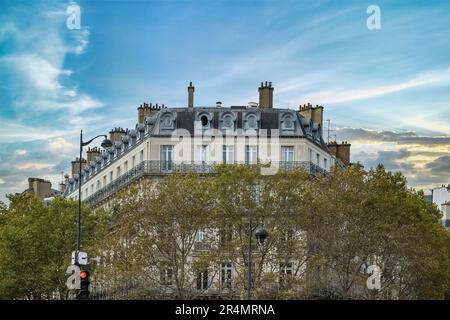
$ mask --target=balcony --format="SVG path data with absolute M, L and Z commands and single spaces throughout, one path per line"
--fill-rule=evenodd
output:
M 190 163 L 178 163 L 167 161 L 144 161 L 139 164 L 116 179 L 104 187 L 98 190 L 86 199 L 84 201 L 88 206 L 92 206 L 107 198 L 114 193 L 129 184 L 145 176 L 162 176 L 177 173 L 186 173 L 191 172 L 201 174 L 214 174 L 215 168 L 219 163 L 212 162 Z M 313 175 L 328 175 L 328 172 L 324 170 L 315 164 L 308 161 L 293 161 L 291 162 L 278 162 L 278 168 L 282 171 L 289 171 L 302 168 L 307 172 Z M 72 192 L 77 190 L 77 185 L 75 185 Z
M 199 251 L 203 251 L 208 250 L 212 247 L 211 246 L 209 243 L 196 241 L 195 243 L 194 241 L 194 250 Z

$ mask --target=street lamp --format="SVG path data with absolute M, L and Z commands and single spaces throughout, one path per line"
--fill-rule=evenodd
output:
M 267 230 L 263 227 L 261 227 L 255 232 L 255 236 L 258 240 L 260 244 L 263 244 L 265 240 L 268 236 L 268 234 Z
M 83 142 L 83 133 L 81 129 L 80 135 L 80 139 L 79 160 L 79 171 L 78 184 L 79 188 L 78 192 L 78 196 L 77 219 L 77 244 L 76 263 L 78 263 L 78 252 L 80 251 L 81 243 L 81 184 L 82 162 L 82 148 L 90 144 L 94 140 L 99 137 L 105 137 L 101 144 L 102 148 L 107 148 L 112 146 L 112 142 L 108 139 L 106 135 L 99 135 L 89 140 L 90 141 Z
M 252 276 L 252 250 L 251 246 L 253 229 L 252 226 L 252 222 L 251 215 L 250 213 L 249 220 L 249 236 L 248 263 L 248 276 L 247 295 L 247 299 L 250 300 L 251 298 Z M 267 239 L 269 234 L 267 230 L 263 227 L 261 227 L 255 232 L 255 236 L 258 240 L 260 244 L 263 244 L 266 239 Z

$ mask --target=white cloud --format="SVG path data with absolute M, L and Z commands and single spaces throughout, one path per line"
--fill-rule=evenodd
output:
M 27 163 L 22 163 L 15 166 L 17 169 L 22 170 L 34 170 L 49 169 L 55 166 L 51 163 L 41 163 L 29 162 L 25 162 Z
M 64 87 L 59 83 L 58 78 L 63 75 L 67 76 L 71 76 L 71 71 L 58 68 L 50 62 L 37 54 L 27 53 L 28 54 L 16 55 L 11 55 L 3 58 L 2 61 L 8 64 L 27 82 L 27 85 L 32 87 L 36 90 L 42 90 L 50 92 L 56 92 Z
M 27 154 L 27 150 L 23 149 L 17 149 L 16 151 L 15 149 L 15 154 L 19 156 L 22 156 Z
M 0 127 L 0 143 L 12 143 L 18 141 L 29 141 L 46 139 L 55 138 L 64 135 L 72 135 L 77 133 L 79 131 L 76 129 L 65 129 L 59 130 L 51 127 L 47 128 L 42 128 L 31 126 L 18 122 L 14 122 L 0 118 L 0 122 L 3 124 Z
M 19 192 L 26 188 L 26 180 L 30 175 L 45 178 L 52 177 L 59 181 L 57 172 L 64 169 L 65 162 L 69 166 L 68 155 L 73 153 L 74 145 L 71 139 L 76 140 L 81 126 L 86 128 L 99 119 L 95 113 L 91 113 L 87 117 L 83 112 L 101 107 L 103 103 L 80 88 L 73 78 L 74 70 L 66 65 L 68 55 L 79 55 L 85 52 L 89 44 L 89 30 L 84 26 L 79 30 L 66 30 L 65 25 L 67 3 L 47 3 L 34 6 L 31 4 L 22 10 L 14 10 L 2 16 L 3 20 L 0 26 L 0 42 L 4 39 L 11 40 L 7 51 L 0 53 L 0 73 L 2 77 L 2 85 L 7 84 L 6 88 L 13 98 L 11 102 L 7 100 L 7 107 L 16 113 L 15 120 L 0 117 L 0 144 L 6 147 L 0 150 L 2 161 L 0 168 L 2 189 L 0 193 L 0 199 L 4 198 L 4 193 Z M 78 64 L 77 68 L 83 68 Z
M 417 87 L 436 84 L 439 83 L 450 82 L 450 68 L 446 69 L 433 71 L 422 74 L 408 80 L 402 82 L 389 84 L 371 88 L 363 88 L 352 90 L 324 90 L 313 92 L 308 94 L 303 98 L 307 101 L 314 101 L 321 104 L 328 104 L 346 102 L 364 99 L 368 99 L 393 93 Z M 294 85 L 291 90 L 298 89 Z
M 72 143 L 68 142 L 66 139 L 59 137 L 58 138 L 50 140 L 48 145 L 51 151 L 61 153 L 68 153 L 72 151 L 74 147 Z

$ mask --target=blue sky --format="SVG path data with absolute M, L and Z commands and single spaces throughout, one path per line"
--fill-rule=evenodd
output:
M 0 199 L 4 199 L 4 194 L 23 191 L 27 186 L 27 177 L 36 176 L 50 179 L 55 185 L 60 179 L 62 171 L 69 172 L 70 161 L 76 153 L 78 135 L 81 128 L 89 135 L 105 133 L 114 126 L 133 127 L 136 120 L 136 107 L 144 101 L 172 106 L 185 106 L 187 101 L 187 83 L 192 80 L 196 88 L 195 105 L 212 105 L 219 100 L 225 105 L 240 105 L 257 100 L 257 87 L 261 81 L 273 81 L 275 107 L 296 108 L 305 102 L 325 105 L 325 119 L 331 119 L 332 135 L 352 143 L 352 161 L 361 161 L 367 168 L 381 162 L 390 170 L 400 170 L 406 175 L 411 186 L 426 189 L 450 181 L 450 3 L 446 1 L 317 1 L 233 0 L 100 1 L 76 1 L 81 9 L 81 30 L 69 30 L 66 26 L 68 1 L 10 1 L 0 0 Z M 366 26 L 368 5 L 378 5 L 381 10 L 381 30 L 369 30 Z

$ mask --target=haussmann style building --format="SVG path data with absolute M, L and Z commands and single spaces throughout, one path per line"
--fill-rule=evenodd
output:
M 64 196 L 73 199 L 78 198 L 78 183 L 82 184 L 81 200 L 90 206 L 98 206 L 107 201 L 114 193 L 130 183 L 144 179 L 158 179 L 175 172 L 186 171 L 193 171 L 205 174 L 213 172 L 215 164 L 223 162 L 248 164 L 261 163 L 270 163 L 272 170 L 288 170 L 301 167 L 312 174 L 327 174 L 333 166 L 343 167 L 350 164 L 350 144 L 346 142 L 339 143 L 335 142 L 325 143 L 323 136 L 323 106 L 307 104 L 301 105 L 296 110 L 291 108 L 274 108 L 273 103 L 274 88 L 271 82 L 262 83 L 258 89 L 259 95 L 259 103 L 251 102 L 244 106 L 222 106 L 221 101 L 212 106 L 194 106 L 194 87 L 191 82 L 188 88 L 188 106 L 181 108 L 171 108 L 164 105 L 144 103 L 137 108 L 137 122 L 133 129 L 113 128 L 109 133 L 109 138 L 113 143 L 113 147 L 102 150 L 96 147 L 87 149 L 86 159 L 82 159 L 82 174 L 79 178 L 79 158 L 72 160 L 72 176 L 66 174 Z M 183 156 L 179 156 L 181 147 Z
M 72 176 L 66 174 L 64 196 L 77 200 L 79 183 L 81 183 L 81 200 L 91 207 L 107 205 L 117 192 L 133 183 L 138 183 L 143 179 L 151 179 L 156 181 L 176 172 L 195 172 L 206 175 L 214 172 L 215 165 L 219 163 L 236 163 L 250 165 L 261 163 L 270 163 L 269 174 L 282 170 L 304 169 L 312 175 L 326 175 L 334 165 L 343 168 L 350 164 L 350 144 L 346 142 L 332 142 L 327 145 L 323 138 L 323 107 L 306 104 L 299 106 L 296 110 L 289 108 L 274 108 L 273 103 L 274 88 L 270 82 L 264 82 L 259 87 L 259 103 L 251 102 L 244 106 L 224 106 L 218 101 L 213 107 L 194 106 L 194 87 L 191 82 L 188 88 L 188 103 L 186 107 L 178 108 L 170 108 L 163 105 L 144 103 L 137 108 L 137 123 L 133 129 L 113 128 L 109 133 L 109 139 L 113 142 L 113 146 L 107 149 L 89 148 L 86 153 L 86 159 L 82 159 L 82 176 L 78 176 L 80 159 L 72 160 Z M 233 279 L 238 271 L 230 262 L 224 261 L 217 272 L 205 270 L 198 273 L 193 281 L 193 291 L 199 292 L 202 297 L 213 298 L 224 297 L 224 292 L 228 292 L 227 298 L 240 298 L 232 293 Z M 164 267 L 161 271 L 161 293 L 171 289 L 174 270 Z M 206 248 L 202 238 L 203 231 L 199 230 L 195 237 L 193 260 L 196 254 Z M 293 262 L 283 262 L 280 266 L 280 275 L 290 275 L 297 266 Z

